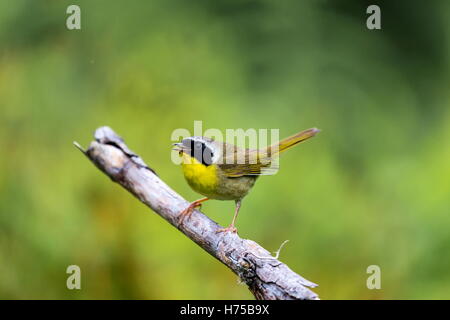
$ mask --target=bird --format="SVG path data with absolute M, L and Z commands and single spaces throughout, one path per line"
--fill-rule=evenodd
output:
M 173 150 L 178 151 L 181 158 L 181 165 L 184 176 L 189 186 L 204 197 L 193 202 L 179 214 L 179 224 L 182 224 L 185 219 L 190 217 L 195 208 L 201 207 L 202 203 L 210 199 L 221 200 L 235 200 L 235 209 L 232 221 L 228 227 L 218 229 L 217 232 L 227 232 L 238 233 L 235 225 L 242 201 L 254 185 L 260 175 L 272 175 L 278 171 L 277 161 L 280 154 L 317 134 L 320 130 L 316 128 L 311 128 L 306 130 L 299 132 L 263 149 L 255 149 L 241 148 L 230 143 L 220 142 L 208 137 L 198 136 L 186 137 L 180 142 L 174 144 Z

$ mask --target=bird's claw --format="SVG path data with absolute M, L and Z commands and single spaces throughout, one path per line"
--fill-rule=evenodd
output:
M 185 219 L 190 217 L 192 214 L 194 210 L 194 209 L 202 207 L 201 206 L 201 204 L 196 202 L 193 202 L 185 209 L 179 214 L 179 225 L 181 225 L 184 221 Z
M 216 233 L 226 232 L 237 233 L 237 228 L 233 225 L 231 225 L 225 228 L 221 228 L 216 231 Z

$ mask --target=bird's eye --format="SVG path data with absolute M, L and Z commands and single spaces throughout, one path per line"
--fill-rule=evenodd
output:
M 198 143 L 195 143 L 195 149 L 199 150 L 200 149 L 202 148 L 202 144 L 200 142 L 196 142 Z

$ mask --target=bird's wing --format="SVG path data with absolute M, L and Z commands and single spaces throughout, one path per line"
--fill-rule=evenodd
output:
M 239 177 L 249 175 L 274 175 L 278 170 L 278 158 L 272 158 L 269 156 L 264 154 L 258 153 L 258 150 L 240 149 L 235 148 L 234 152 L 229 153 L 223 157 L 223 163 L 219 164 L 218 165 L 224 174 L 229 177 Z

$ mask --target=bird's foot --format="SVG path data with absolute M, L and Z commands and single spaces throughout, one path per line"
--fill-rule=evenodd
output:
M 179 221 L 178 222 L 180 226 L 184 221 L 186 218 L 190 218 L 190 215 L 191 217 L 193 211 L 197 208 L 200 208 L 201 206 L 201 201 L 197 200 L 197 201 L 192 202 L 188 207 L 181 212 L 180 212 L 179 217 Z
M 216 231 L 216 233 L 226 232 L 237 233 L 237 228 L 233 225 L 231 225 L 225 228 L 221 228 Z

